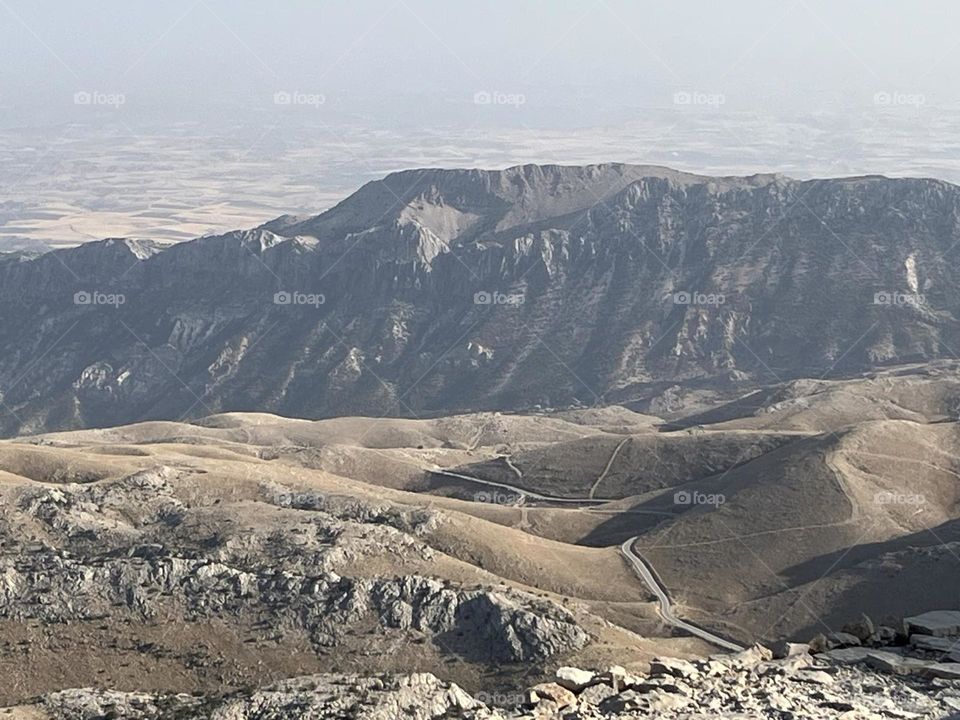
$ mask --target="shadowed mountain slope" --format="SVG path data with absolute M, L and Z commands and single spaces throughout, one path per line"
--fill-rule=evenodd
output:
M 736 178 L 707 178 L 655 167 L 610 164 L 584 167 L 524 166 L 500 170 L 412 170 L 371 182 L 335 207 L 313 218 L 281 218 L 262 227 L 184 243 L 162 250 L 134 240 L 110 240 L 0 263 L 0 295 L 8 304 L 0 320 L 0 383 L 5 434 L 209 415 L 224 411 L 269 411 L 303 418 L 357 414 L 415 416 L 481 409 L 516 409 L 652 401 L 678 384 L 729 393 L 784 379 L 846 373 L 882 365 L 950 356 L 959 345 L 957 264 L 950 257 L 960 233 L 960 187 L 934 180 L 871 177 L 802 181 L 771 175 Z

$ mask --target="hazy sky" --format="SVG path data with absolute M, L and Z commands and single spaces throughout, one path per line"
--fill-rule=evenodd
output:
M 546 125 L 613 121 L 623 109 L 670 103 L 676 91 L 723 96 L 726 107 L 814 112 L 841 103 L 872 103 L 876 93 L 922 95 L 929 105 L 950 105 L 959 99 L 956 78 L 960 57 L 960 6 L 955 2 L 856 0 L 643 2 L 619 0 L 493 0 L 475 3 L 458 0 L 269 0 L 97 0 L 0 0 L 0 103 L 7 121 L 55 121 L 74 114 L 74 92 L 123 94 L 127 114 L 191 119 L 225 107 L 271 108 L 275 91 L 323 96 L 326 113 L 369 114 L 390 124 L 430 119 L 455 122 L 476 109 L 472 100 L 478 90 L 522 97 L 530 120 Z
M 960 41 L 958 0 L 724 0 L 655 3 L 636 0 L 162 0 L 0 0 L 0 249 L 37 243 L 66 244 L 122 234 L 168 241 L 257 224 L 282 213 L 318 213 L 369 180 L 393 170 L 418 166 L 501 167 L 528 162 L 577 164 L 612 161 L 660 164 L 711 175 L 780 172 L 798 177 L 864 174 L 931 176 L 960 182 Z

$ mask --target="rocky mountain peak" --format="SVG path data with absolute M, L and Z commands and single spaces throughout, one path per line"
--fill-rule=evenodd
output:
M 354 234 L 362 230 L 395 222 L 402 226 L 414 222 L 444 243 L 462 244 L 485 233 L 502 232 L 584 210 L 614 195 L 633 183 L 655 178 L 682 185 L 704 180 L 696 176 L 660 167 L 612 163 L 586 166 L 524 165 L 498 170 L 469 170 L 430 168 L 399 171 L 371 182 L 330 210 L 312 218 L 283 226 L 284 232 L 330 238 L 340 233 Z
M 254 229 L 207 237 L 161 249 L 141 241 L 114 239 L 0 264 L 0 294 L 18 308 L 0 319 L 6 355 L 0 358 L 0 388 L 27 372 L 35 391 L 26 380 L 4 398 L 17 413 L 4 418 L 6 432 L 25 426 L 49 429 L 179 416 L 204 396 L 203 413 L 255 407 L 298 416 L 376 413 L 430 369 L 416 397 L 403 400 L 415 413 L 564 404 L 602 396 L 613 402 L 645 402 L 661 383 L 753 384 L 939 357 L 960 344 L 958 272 L 949 257 L 960 234 L 960 190 L 937 180 L 872 177 L 797 181 L 781 176 L 705 177 L 652 166 L 604 164 L 583 166 L 527 165 L 497 170 L 422 169 L 397 172 L 367 184 L 330 210 L 308 219 L 283 217 Z M 96 292 L 125 299 L 110 308 L 75 304 L 74 294 Z M 62 335 L 67 341 L 33 367 L 31 361 Z

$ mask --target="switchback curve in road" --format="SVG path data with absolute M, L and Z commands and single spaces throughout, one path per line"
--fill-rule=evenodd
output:
M 656 576 L 647 562 L 633 550 L 634 543 L 638 540 L 638 536 L 633 536 L 620 545 L 620 552 L 631 567 L 658 599 L 658 611 L 665 622 L 672 626 L 679 628 L 716 646 L 734 652 L 744 651 L 744 647 L 730 641 L 682 619 L 675 614 L 668 592 Z M 536 493 L 510 484 L 491 481 L 434 467 L 430 472 L 505 490 L 535 499 L 552 502 L 582 505 L 598 505 L 607 502 L 591 498 L 564 498 Z
M 745 648 L 684 620 L 675 614 L 669 595 L 646 561 L 634 552 L 633 545 L 638 538 L 634 536 L 623 543 L 620 547 L 621 553 L 637 574 L 651 590 L 657 598 L 659 605 L 658 611 L 664 621 L 673 626 L 684 630 L 718 647 L 735 652 L 743 651 Z

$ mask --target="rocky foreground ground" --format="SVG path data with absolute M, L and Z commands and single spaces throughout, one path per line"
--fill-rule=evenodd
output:
M 960 612 L 933 612 L 904 622 L 907 644 L 876 648 L 884 641 L 868 620 L 853 628 L 861 633 L 843 632 L 819 638 L 811 645 L 783 643 L 775 652 L 758 644 L 744 651 L 692 661 L 669 658 L 654 660 L 646 674 L 634 674 L 616 665 L 599 672 L 570 667 L 558 668 L 555 681 L 541 683 L 521 692 L 469 693 L 428 673 L 374 677 L 338 674 L 321 674 L 292 678 L 266 687 L 219 696 L 150 694 L 76 688 L 48 694 L 30 704 L 0 711 L 7 717 L 91 720 L 102 718 L 261 720 L 287 718 L 362 718 L 372 720 L 460 718 L 471 720 L 664 718 L 674 720 L 772 718 L 779 720 L 842 718 L 852 720 L 960 718 L 960 663 L 947 661 L 960 637 Z M 833 649 L 813 652 L 824 645 Z

